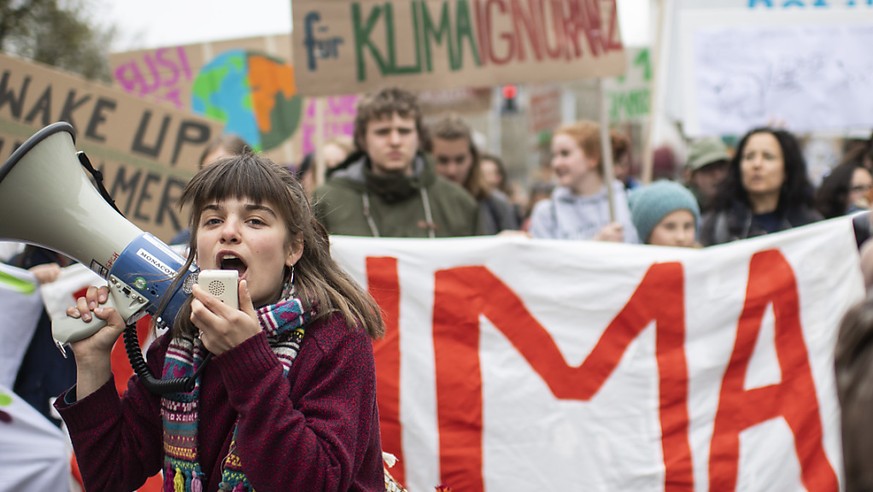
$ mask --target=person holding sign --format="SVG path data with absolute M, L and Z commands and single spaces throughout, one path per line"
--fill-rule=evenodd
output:
M 702 244 L 708 246 L 785 230 L 821 220 L 822 216 L 813 208 L 813 187 L 807 176 L 807 167 L 797 139 L 786 130 L 770 128 L 758 128 L 750 131 L 739 142 L 736 153 L 731 160 L 728 175 L 715 200 L 714 208 L 704 217 L 700 237 Z
M 529 233 L 535 238 L 599 240 L 616 242 L 639 243 L 637 233 L 632 222 L 623 182 L 604 183 L 600 128 L 594 121 L 581 121 L 560 127 L 554 133 L 551 143 L 552 154 L 551 165 L 558 183 L 549 200 L 543 200 L 535 205 L 531 215 Z M 615 218 L 610 217 L 609 197 L 606 186 L 612 186 L 615 199 Z
M 190 256 L 180 271 L 185 272 L 194 258 L 202 269 L 237 269 L 239 309 L 234 309 L 195 285 L 192 296 L 180 311 L 171 330 L 156 340 L 147 351 L 150 370 L 167 378 L 194 376 L 196 382 L 191 393 L 151 394 L 137 376 L 131 378 L 123 398 L 116 393 L 109 367 L 109 353 L 125 324 L 115 309 L 98 307 L 107 297 L 107 290 L 91 287 L 66 314 L 74 318 L 106 320 L 108 324 L 90 337 L 72 344 L 78 369 L 77 384 L 54 403 L 67 424 L 87 490 L 135 490 L 150 476 L 163 471 L 166 490 L 184 491 L 215 490 L 385 490 L 372 341 L 384 333 L 379 306 L 330 257 L 328 237 L 313 216 L 306 193 L 291 173 L 264 157 L 248 153 L 219 160 L 196 174 L 184 189 L 180 203 L 192 206 Z M 204 365 L 208 352 L 214 356 Z
M 386 88 L 359 101 L 355 123 L 354 138 L 357 151 L 334 171 L 327 182 L 315 191 L 313 201 L 318 218 L 330 233 L 356 236 L 425 238 L 471 236 L 477 234 L 478 208 L 472 197 L 460 187 L 437 175 L 432 164 L 421 152 L 427 139 L 416 95 L 398 88 Z

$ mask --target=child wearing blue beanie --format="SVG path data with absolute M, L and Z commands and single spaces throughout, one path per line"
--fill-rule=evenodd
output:
M 699 206 L 693 194 L 686 187 L 671 181 L 659 181 L 632 191 L 629 198 L 632 220 L 641 240 L 646 244 L 669 246 L 697 247 L 696 233 L 700 218 Z

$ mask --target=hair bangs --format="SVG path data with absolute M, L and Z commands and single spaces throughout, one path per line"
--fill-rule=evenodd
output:
M 248 199 L 258 204 L 268 202 L 281 207 L 290 201 L 287 180 L 293 179 L 286 171 L 270 161 L 265 162 L 252 154 L 247 154 L 217 160 L 193 178 L 184 191 L 180 200 L 183 205 L 188 204 L 192 205 L 191 216 L 191 225 L 193 230 L 204 207 L 212 203 L 228 199 Z

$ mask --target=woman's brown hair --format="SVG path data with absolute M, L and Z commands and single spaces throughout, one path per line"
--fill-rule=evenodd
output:
M 257 203 L 270 203 L 283 220 L 291 240 L 303 247 L 303 254 L 295 265 L 293 280 L 296 296 L 317 303 L 320 317 L 338 310 L 350 326 L 362 326 L 374 339 L 384 335 L 384 326 L 380 309 L 371 296 L 356 283 L 330 256 L 329 238 L 325 230 L 315 218 L 306 194 L 298 180 L 287 170 L 261 155 L 245 153 L 241 155 L 220 159 L 197 173 L 186 186 L 180 199 L 180 206 L 191 205 L 189 256 L 181 271 L 186 271 L 197 254 L 198 225 L 204 207 L 214 202 L 232 198 L 252 200 Z M 187 302 L 176 318 L 174 336 L 197 332 L 189 320 L 190 307 Z M 286 278 L 290 277 L 290 271 L 286 271 Z

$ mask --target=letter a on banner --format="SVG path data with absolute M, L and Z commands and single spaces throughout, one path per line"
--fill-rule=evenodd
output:
M 732 491 L 736 489 L 739 464 L 739 436 L 742 431 L 767 420 L 782 417 L 791 429 L 800 466 L 803 485 L 810 491 L 838 491 L 839 487 L 837 476 L 823 449 L 823 430 L 816 393 L 800 318 L 797 283 L 791 266 L 778 250 L 770 250 L 755 254 L 750 262 L 746 300 L 739 322 L 734 349 L 723 380 L 711 443 L 709 470 L 709 490 Z M 783 379 L 780 383 L 746 390 L 744 385 L 750 360 L 754 351 L 765 310 L 772 303 L 775 321 L 775 348 L 782 375 L 795 375 L 789 380 Z

